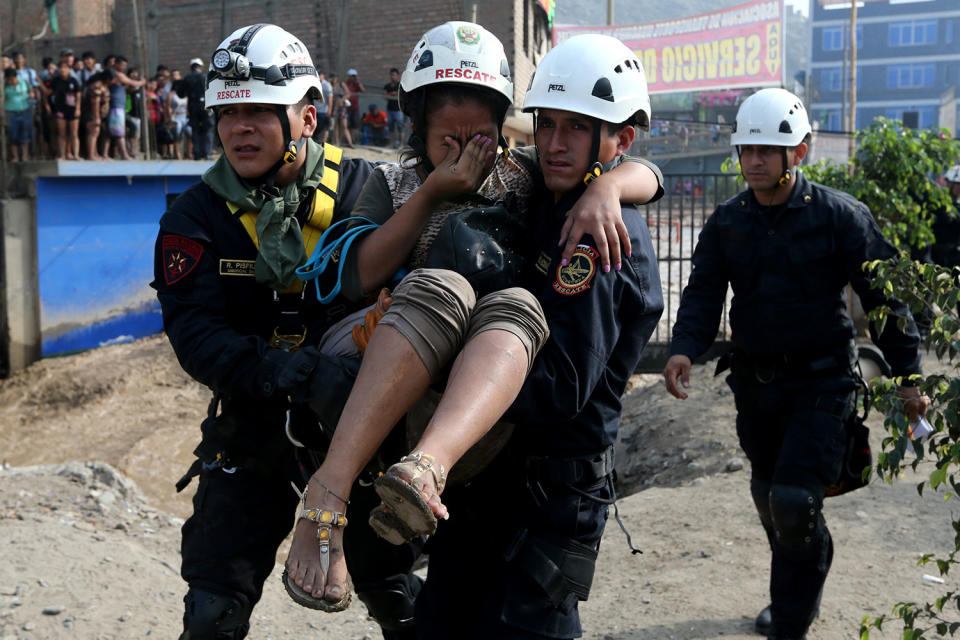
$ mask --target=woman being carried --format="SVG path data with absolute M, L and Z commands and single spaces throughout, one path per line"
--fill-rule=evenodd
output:
M 401 81 L 400 104 L 413 125 L 411 162 L 380 166 L 366 184 L 353 213 L 383 224 L 346 255 L 342 290 L 354 299 L 383 285 L 404 265 L 413 271 L 394 288 L 392 303 L 370 337 L 354 388 L 345 405 L 324 461 L 307 486 L 283 580 L 291 596 L 302 605 L 332 611 L 343 610 L 350 602 L 346 564 L 340 546 L 350 488 L 394 426 L 435 381 L 446 379 L 444 394 L 412 453 L 394 465 L 378 480 L 377 491 L 387 503 L 370 513 L 370 523 L 386 540 L 397 543 L 417 535 L 430 535 L 447 512 L 439 498 L 447 473 L 473 444 L 480 440 L 510 406 L 548 332 L 540 305 L 530 292 L 515 286 L 488 292 L 449 269 L 422 269 L 434 260 L 433 245 L 450 214 L 475 206 L 504 206 L 508 212 L 523 220 L 540 170 L 532 147 L 496 155 L 502 124 L 514 92 L 501 42 L 477 24 L 450 22 L 428 32 L 414 50 Z M 572 255 L 585 223 L 619 270 L 621 243 L 629 256 L 629 241 L 620 219 L 620 201 L 648 201 L 660 189 L 657 175 L 642 163 L 627 163 L 593 182 L 565 224 L 566 256 Z M 604 256 L 604 270 L 609 271 L 610 258 Z

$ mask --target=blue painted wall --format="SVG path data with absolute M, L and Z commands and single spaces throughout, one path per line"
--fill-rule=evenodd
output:
M 159 220 L 166 208 L 168 195 L 180 193 L 198 180 L 198 175 L 142 176 L 89 175 L 81 177 L 60 177 L 36 177 L 39 285 L 41 305 L 42 354 L 49 355 L 135 339 L 162 331 L 159 307 L 149 283 L 153 277 L 153 251 Z

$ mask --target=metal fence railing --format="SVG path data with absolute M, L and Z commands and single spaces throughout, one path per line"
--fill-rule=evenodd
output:
M 664 176 L 665 195 L 658 202 L 646 206 L 644 211 L 659 264 L 665 305 L 664 312 L 639 365 L 638 372 L 660 372 L 669 356 L 671 332 L 679 306 L 682 291 L 686 284 L 691 268 L 691 260 L 701 228 L 716 206 L 740 191 L 735 174 L 680 174 Z M 726 304 L 716 341 L 704 358 L 708 359 L 728 348 L 729 330 Z

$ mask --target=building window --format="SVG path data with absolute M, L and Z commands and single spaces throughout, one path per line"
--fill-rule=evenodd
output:
M 934 86 L 935 72 L 935 67 L 934 63 L 922 63 L 920 64 L 908 64 L 892 65 L 888 67 L 887 80 L 887 87 L 891 89 L 904 89 L 931 88 Z
M 916 117 L 917 127 L 921 129 L 930 128 L 937 125 L 938 108 L 931 106 L 924 106 L 920 107 L 898 107 L 886 109 L 885 117 L 894 120 L 904 121 L 907 113 L 906 119 L 911 120 Z
M 821 77 L 821 90 L 825 92 L 834 91 L 840 91 L 842 87 L 843 77 L 843 72 L 841 68 L 833 68 L 831 69 L 823 69 Z
M 834 27 L 824 27 L 822 30 L 822 51 L 839 51 L 848 48 L 849 27 L 839 26 Z M 857 50 L 862 49 L 862 25 L 858 24 L 856 33 L 857 37 Z
M 821 91 L 828 92 L 836 92 L 845 90 L 849 82 L 849 76 L 845 77 L 844 68 L 840 67 L 824 68 L 821 73 Z M 861 88 L 862 69 L 859 64 L 856 83 L 857 89 Z
M 841 131 L 843 128 L 843 121 L 839 109 L 825 109 L 820 111 L 819 117 L 817 119 L 820 124 L 820 129 L 828 131 Z
M 948 20 L 945 24 L 945 43 L 950 45 L 953 41 L 953 30 L 954 24 L 953 20 Z
M 914 20 L 910 21 L 894 22 L 889 25 L 889 47 L 900 47 L 937 44 L 937 20 Z

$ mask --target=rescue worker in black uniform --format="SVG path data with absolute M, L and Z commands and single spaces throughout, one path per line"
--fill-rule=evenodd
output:
M 372 168 L 366 161 L 341 158 L 340 149 L 310 140 L 317 122 L 312 100 L 321 98 L 319 80 L 304 42 L 275 25 L 259 24 L 238 29 L 220 44 L 207 75 L 206 106 L 214 109 L 224 153 L 199 182 L 180 195 L 161 219 L 155 254 L 155 287 L 162 307 L 164 327 L 183 369 L 214 392 L 195 464 L 177 487 L 181 491 L 193 476 L 200 476 L 192 514 L 182 528 L 182 576 L 188 584 L 182 640 L 239 639 L 247 636 L 250 615 L 276 562 L 277 549 L 292 527 L 298 498 L 290 484 L 305 485 L 302 465 L 311 463 L 291 441 L 313 437 L 309 443 L 321 451 L 325 444 L 319 428 L 335 425 L 341 403 L 347 397 L 359 361 L 323 356 L 315 346 L 329 325 L 350 311 L 342 304 L 319 305 L 314 288 L 306 287 L 293 275 L 330 222 L 346 217 Z M 347 543 L 363 548 L 350 567 L 358 593 L 389 639 L 412 637 L 412 602 L 419 581 L 406 574 L 419 549 L 383 544 L 365 527 L 355 527 Z M 354 500 L 379 502 L 371 488 L 358 487 Z
M 670 358 L 664 370 L 668 392 L 684 400 L 692 360 L 706 351 L 716 337 L 729 281 L 733 292 L 730 314 L 733 348 L 728 382 L 736 397 L 738 438 L 752 465 L 751 492 L 772 550 L 770 590 L 772 603 L 756 620 L 757 631 L 777 640 L 802 639 L 818 611 L 822 589 L 833 555 L 833 544 L 822 514 L 825 486 L 837 481 L 845 448 L 845 421 L 855 409 L 854 329 L 845 307 L 844 288 L 849 281 L 868 311 L 884 304 L 909 321 L 902 331 L 892 319 L 882 333 L 871 334 L 898 377 L 920 373 L 919 335 L 906 306 L 871 288 L 861 265 L 866 260 L 891 258 L 896 251 L 883 237 L 868 208 L 850 196 L 807 180 L 795 167 L 804 159 L 811 128 L 801 100 L 783 89 L 764 89 L 749 97 L 740 107 L 730 143 L 736 146 L 748 189 L 719 205 L 703 227 L 693 257 L 693 268 L 682 296 L 673 333 Z M 911 420 L 925 412 L 930 400 L 908 385 L 900 388 Z
M 943 176 L 950 194 L 952 206 L 936 211 L 933 229 L 935 241 L 931 251 L 933 262 L 947 268 L 960 267 L 960 165 L 956 165 L 945 172 Z
M 431 569 L 416 606 L 418 638 L 573 638 L 581 635 L 578 602 L 587 599 L 609 505 L 613 500 L 613 447 L 620 422 L 621 396 L 662 313 L 663 302 L 657 261 L 644 219 L 633 206 L 621 207 L 633 250 L 619 271 L 601 273 L 595 240 L 585 235 L 569 262 L 562 261 L 558 240 L 566 213 L 585 188 L 585 179 L 598 174 L 629 148 L 635 137 L 634 125 L 649 126 L 650 106 L 642 65 L 633 52 L 612 37 L 587 35 L 571 38 L 549 52 L 539 64 L 524 103 L 524 111 L 536 111 L 536 138 L 543 178 L 530 236 L 536 246 L 529 258 L 530 272 L 525 285 L 540 302 L 551 331 L 505 420 L 516 424 L 512 440 L 496 460 L 465 486 L 448 487 L 443 495 L 453 514 L 427 543 Z M 663 195 L 660 172 L 652 166 L 661 184 L 650 200 Z

